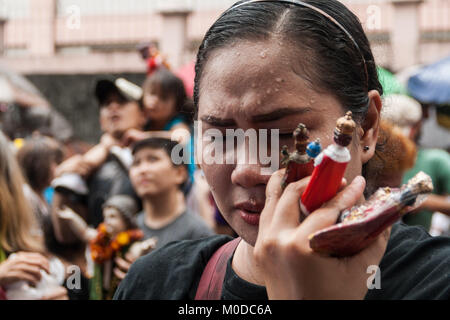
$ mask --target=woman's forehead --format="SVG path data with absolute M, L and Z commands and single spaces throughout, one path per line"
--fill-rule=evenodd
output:
M 244 116 L 251 116 L 270 113 L 275 108 L 315 108 L 320 100 L 326 97 L 314 89 L 305 72 L 298 60 L 300 55 L 293 53 L 290 46 L 284 46 L 276 41 L 252 42 L 243 41 L 232 46 L 214 51 L 209 58 L 202 75 L 199 97 L 199 117 L 210 115 L 218 117 L 230 117 L 240 113 Z

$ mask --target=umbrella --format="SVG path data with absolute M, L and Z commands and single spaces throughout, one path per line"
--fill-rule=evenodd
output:
M 412 96 L 423 103 L 426 103 L 440 105 L 450 105 L 450 56 L 449 56 L 433 64 L 427 66 L 417 71 L 416 74 L 411 77 L 408 82 L 408 90 Z
M 381 67 L 377 66 L 377 69 L 379 80 L 382 85 L 384 93 L 383 95 L 386 96 L 394 94 L 401 94 L 405 95 L 407 94 L 407 90 L 406 89 L 400 82 L 392 73 Z

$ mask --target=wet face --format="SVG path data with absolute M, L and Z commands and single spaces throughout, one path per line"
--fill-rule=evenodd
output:
M 323 148 L 332 143 L 333 133 L 337 119 L 346 112 L 333 95 L 319 90 L 304 76 L 302 65 L 298 61 L 308 62 L 308 55 L 302 55 L 285 45 L 281 46 L 276 42 L 248 42 L 242 41 L 232 46 L 212 52 L 204 69 L 200 89 L 198 117 L 201 122 L 203 132 L 212 128 L 217 129 L 225 134 L 226 129 L 279 129 L 280 135 L 280 146 L 289 145 L 289 151 L 293 149 L 292 133 L 299 123 L 304 123 L 309 131 L 311 140 L 320 138 Z M 256 240 L 258 228 L 257 222 L 247 218 L 262 211 L 265 201 L 265 189 L 270 176 L 263 174 L 260 164 L 241 163 L 233 164 L 207 164 L 203 162 L 201 166 L 219 208 L 227 221 L 244 240 L 253 245 Z M 346 171 L 346 177 L 349 182 L 361 172 L 362 165 L 359 155 L 360 149 L 356 140 L 351 146 L 352 159 Z M 235 153 L 242 154 L 248 150 L 248 141 L 240 146 L 235 146 Z M 198 154 L 209 152 L 203 143 L 203 150 L 197 150 Z
M 103 210 L 104 222 L 104 223 L 106 227 L 106 231 L 112 236 L 114 236 L 123 231 L 126 231 L 127 227 L 125 222 L 121 214 L 116 208 L 111 207 L 107 207 Z
M 102 131 L 110 134 L 116 138 L 120 139 L 124 132 L 131 128 L 140 129 L 143 125 L 145 121 L 141 110 L 137 102 L 124 100 L 118 94 L 112 93 L 100 107 L 100 123 Z
M 170 190 L 177 190 L 179 185 L 183 183 L 187 176 L 186 169 L 182 166 L 175 166 L 166 151 L 162 149 L 142 148 L 135 154 L 133 163 L 129 172 L 131 182 L 139 197 L 142 198 L 153 197 Z

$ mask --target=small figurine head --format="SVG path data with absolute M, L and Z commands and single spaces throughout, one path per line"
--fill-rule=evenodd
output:
M 131 197 L 126 195 L 115 195 L 106 201 L 103 206 L 103 210 L 104 224 L 106 227 L 106 232 L 112 236 L 116 235 L 121 232 L 131 229 L 137 228 L 134 217 L 138 210 L 137 202 Z
M 338 119 L 337 122 L 336 128 L 338 129 L 341 134 L 351 135 L 355 129 L 357 124 L 353 121 L 352 116 L 352 112 L 348 111 L 345 116 Z
M 309 157 L 314 158 L 315 158 L 319 155 L 321 151 L 321 146 L 320 141 L 321 140 L 317 139 L 316 140 L 308 144 L 306 151 Z

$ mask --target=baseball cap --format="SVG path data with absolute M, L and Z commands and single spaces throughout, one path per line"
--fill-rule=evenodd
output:
M 114 80 L 104 79 L 98 81 L 95 88 L 95 94 L 100 105 L 102 105 L 106 100 L 111 93 L 116 93 L 128 101 L 139 101 L 142 97 L 142 89 L 135 84 L 123 78 L 118 78 Z

